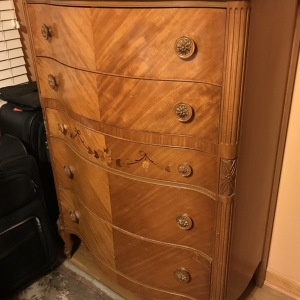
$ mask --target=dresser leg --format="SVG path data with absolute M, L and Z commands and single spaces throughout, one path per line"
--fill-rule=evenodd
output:
M 72 255 L 72 242 L 71 237 L 68 233 L 68 235 L 64 235 L 64 238 L 63 239 L 65 243 L 64 249 L 64 253 L 67 259 L 71 259 Z
M 58 232 L 60 236 L 63 240 L 65 245 L 64 246 L 64 253 L 67 259 L 71 259 L 72 255 L 72 251 L 73 243 L 71 237 L 71 235 L 64 232 L 64 228 L 62 220 L 61 215 L 59 215 L 58 219 L 56 223 L 57 223 Z

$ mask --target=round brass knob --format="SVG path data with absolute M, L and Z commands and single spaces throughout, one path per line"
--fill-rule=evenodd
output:
M 78 223 L 79 221 L 79 216 L 78 212 L 74 211 L 70 211 L 70 217 L 73 223 Z
M 191 106 L 185 103 L 179 103 L 174 106 L 174 111 L 175 115 L 180 122 L 186 122 L 190 120 L 192 118 L 193 114 L 193 110 Z
M 67 177 L 72 179 L 73 177 L 73 172 L 72 167 L 68 166 L 64 166 L 64 172 Z
M 188 283 L 191 279 L 191 277 L 188 271 L 183 268 L 177 268 L 179 269 L 175 270 L 174 275 L 175 279 L 180 282 L 184 283 Z
M 49 74 L 48 77 L 48 84 L 52 89 L 56 89 L 57 87 L 57 85 L 55 77 L 53 75 Z
M 50 27 L 49 27 L 44 24 L 43 24 L 41 28 L 41 32 L 43 37 L 47 40 L 52 36 L 52 32 Z
M 193 224 L 193 221 L 187 214 L 183 214 L 176 217 L 176 223 L 179 228 L 183 230 L 188 230 L 192 228 Z
M 186 163 L 182 164 L 178 166 L 178 171 L 183 177 L 187 177 L 191 175 L 192 173 L 192 169 L 190 165 Z
M 58 123 L 58 129 L 61 133 L 65 134 L 67 130 L 67 128 L 65 124 Z
M 175 41 L 174 48 L 177 55 L 181 58 L 187 58 L 191 57 L 194 53 L 195 49 L 195 45 L 194 41 L 190 38 L 186 36 L 182 36 Z

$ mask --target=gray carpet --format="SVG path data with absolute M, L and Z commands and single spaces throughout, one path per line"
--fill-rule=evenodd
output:
M 68 261 L 63 259 L 59 259 L 53 270 L 47 274 L 30 283 L 25 287 L 9 297 L 5 300 L 80 300 L 122 300 L 123 298 L 116 294 L 106 287 L 92 278 Z

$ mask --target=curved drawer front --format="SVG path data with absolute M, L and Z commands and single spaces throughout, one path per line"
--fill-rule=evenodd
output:
M 115 268 L 113 237 L 113 230 L 107 223 L 99 221 L 99 220 L 80 200 L 74 192 L 59 188 L 58 191 L 58 195 L 61 205 L 61 213 L 63 217 L 64 230 L 68 233 L 74 233 L 80 237 L 81 239 L 93 254 L 111 268 Z
M 97 69 L 104 72 L 129 76 L 152 78 L 193 80 L 217 84 L 222 83 L 226 9 L 184 8 L 166 8 L 160 9 L 136 8 L 134 9 L 96 9 L 92 11 L 94 31 L 99 28 L 103 29 L 95 41 L 95 48 Z M 187 35 L 195 44 L 194 54 L 187 59 L 180 58 L 175 50 L 175 45 L 191 53 L 188 43 L 177 39 Z M 112 23 L 111 20 L 120 20 Z
M 122 128 L 152 132 L 157 132 L 167 134 L 173 134 L 195 136 L 216 143 L 218 142 L 218 134 L 221 91 L 220 87 L 213 86 L 199 83 L 168 81 L 140 80 L 109 76 L 102 76 L 98 75 L 98 90 L 101 113 L 101 121 L 106 124 Z
M 201 299 L 208 299 L 208 295 L 210 282 L 210 261 L 205 258 L 198 252 L 187 249 L 180 248 L 153 242 L 138 238 L 112 228 L 86 209 L 74 195 L 68 191 L 64 190 L 59 190 L 59 194 L 62 205 L 62 211 L 65 229 L 68 232 L 77 234 L 87 246 L 95 257 L 101 261 L 110 268 L 115 270 L 128 278 L 149 286 L 172 292 L 184 294 Z M 77 217 L 76 223 L 70 216 L 75 213 Z M 189 277 L 189 282 L 182 282 L 184 276 Z M 181 273 L 183 268 L 187 273 Z
M 35 52 L 36 56 L 41 56 L 52 57 L 62 62 L 71 66 L 92 70 L 95 70 L 95 60 L 93 40 L 94 37 L 92 28 L 91 17 L 91 13 L 90 9 L 68 7 L 37 4 L 27 4 L 34 44 Z
M 29 13 L 33 32 L 36 55 L 52 57 L 70 66 L 107 73 L 133 77 L 137 77 L 200 81 L 220 85 L 222 81 L 226 10 L 222 9 L 196 8 L 172 8 L 154 9 L 136 8 L 132 9 L 112 8 L 80 8 L 45 5 L 29 5 Z M 50 29 L 50 36 L 47 40 L 41 32 L 44 24 Z M 188 58 L 180 58 L 191 54 Z M 114 23 L 110 20 L 119 20 Z M 45 10 L 48 14 L 42 14 Z
M 174 244 L 182 245 L 195 248 L 212 257 L 213 246 L 215 238 L 216 206 L 216 202 L 212 200 L 208 197 L 198 192 L 173 187 L 163 186 L 132 180 L 119 176 L 113 174 L 109 174 L 110 188 L 110 196 L 112 208 L 112 212 L 113 224 L 118 227 L 141 236 Z
M 115 259 L 116 269 L 123 274 L 146 285 L 160 289 L 193 297 L 195 299 L 208 300 L 209 298 L 211 263 L 196 252 L 186 249 L 173 247 L 169 245 L 165 245 L 158 243 L 153 243 L 149 241 L 133 237 L 122 232 L 115 230 L 113 232 L 114 237 Z M 130 289 L 130 285 L 125 287 Z M 169 299 L 172 299 L 171 294 Z
M 131 142 L 103 135 L 98 132 L 90 130 L 73 120 L 64 113 L 56 110 L 47 108 L 46 112 L 49 128 L 49 132 L 51 136 L 63 139 L 71 145 L 86 158 L 96 163 L 106 165 L 111 168 L 135 175 L 152 178 L 184 183 L 202 187 L 213 192 L 216 192 L 217 182 L 217 157 L 200 151 L 168 147 L 155 146 Z
M 83 160 L 77 155 L 65 144 L 59 141 L 51 140 L 51 145 L 53 157 L 53 165 L 58 183 L 58 188 L 63 188 L 72 191 L 79 199 L 84 200 L 84 203 L 88 209 L 96 214 L 100 217 L 109 222 L 111 222 L 111 211 L 108 180 L 107 173 L 101 169 L 90 163 Z
M 63 142 L 52 139 L 51 144 L 54 156 L 54 166 L 58 181 L 59 188 L 68 189 L 78 196 L 78 197 L 90 211 L 107 221 L 122 229 L 147 238 L 154 239 L 170 243 L 179 244 L 191 247 L 211 255 L 214 238 L 216 202 L 202 193 L 170 186 L 165 186 L 141 182 L 103 171 L 101 168 L 83 159 L 70 149 L 68 145 Z M 187 228 L 185 219 L 181 215 L 186 215 L 190 217 L 191 228 Z M 67 176 L 64 167 L 70 165 L 72 174 L 71 178 Z
M 133 130 L 197 137 L 214 143 L 218 143 L 219 116 L 221 93 L 221 88 L 198 83 L 128 79 L 112 76 L 107 76 L 74 69 L 63 65 L 51 59 L 43 58 L 37 58 L 37 66 L 41 95 L 45 98 L 55 99 L 63 103 L 66 110 L 72 111 L 81 116 L 98 121 L 109 126 Z
M 47 98 L 58 100 L 65 106 L 65 109 L 72 111 L 84 117 L 96 120 L 100 120 L 100 112 L 97 88 L 97 78 L 96 74 L 77 70 L 63 65 L 51 59 L 45 58 L 37 58 L 36 61 L 37 71 L 39 75 L 39 84 L 41 96 Z

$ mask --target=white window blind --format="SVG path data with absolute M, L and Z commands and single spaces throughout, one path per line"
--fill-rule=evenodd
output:
M 14 5 L 13 0 L 0 0 L 0 88 L 2 87 L 20 84 L 28 81 L 27 71 L 25 67 L 24 52 L 23 54 L 22 46 L 18 29 L 19 28 L 19 24 L 16 18 L 15 9 Z

